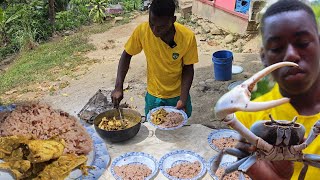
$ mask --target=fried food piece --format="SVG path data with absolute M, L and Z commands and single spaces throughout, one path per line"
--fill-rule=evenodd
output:
M 151 118 L 153 123 L 157 125 L 162 124 L 165 120 L 166 117 L 168 113 L 165 109 L 161 108 L 160 109 L 151 114 Z
M 111 131 L 122 130 L 129 127 L 129 120 L 125 119 L 118 120 L 114 117 L 113 119 L 108 119 L 105 117 L 104 116 L 98 126 L 101 129 L 107 130 Z
M 83 155 L 79 156 L 78 156 L 74 154 L 68 154 L 66 155 L 61 156 L 56 160 L 54 161 L 50 164 L 45 167 L 45 169 L 33 180 L 43 180 L 52 179 L 59 180 L 63 180 L 69 175 L 71 171 L 79 166 L 83 165 L 86 163 L 87 159 L 87 157 Z
M 31 167 L 31 165 L 30 161 L 26 160 L 21 160 L 17 161 L 12 161 L 1 163 L 0 164 L 0 169 L 8 170 L 13 174 L 16 179 L 19 179 L 23 178 L 23 174 L 27 172 Z
M 30 137 L 32 136 L 9 136 L 5 137 L 0 137 L 0 159 L 1 157 L 1 153 L 8 155 L 10 155 L 11 154 L 13 150 L 17 149 L 21 144 L 21 143 L 25 143 L 32 138 Z
M 65 142 L 63 139 L 59 140 L 49 139 L 47 140 L 31 140 L 26 143 L 30 152 L 27 158 L 27 159 L 33 163 L 36 163 L 48 161 L 52 159 L 56 159 L 60 157 L 63 153 L 65 146 Z
M 24 144 L 20 144 L 20 146 L 16 149 L 15 149 L 10 153 L 12 154 L 2 154 L 5 156 L 1 156 L 1 152 L 0 155 L 0 159 L 3 159 L 5 161 L 15 161 L 24 160 L 28 159 L 26 157 L 29 153 L 29 151 L 26 145 Z

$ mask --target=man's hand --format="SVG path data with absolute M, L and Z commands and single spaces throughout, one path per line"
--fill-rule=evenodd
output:
M 268 180 L 290 180 L 292 176 L 294 171 L 293 162 L 291 161 L 284 161 L 286 160 L 280 161 L 279 161 L 257 160 L 257 162 L 252 166 L 248 169 L 247 173 L 250 177 L 253 180 L 259 180 L 263 179 Z M 240 141 L 236 146 L 236 148 L 240 149 L 242 151 L 251 153 L 255 151 L 256 147 L 246 142 L 243 141 L 245 140 L 240 140 Z
M 112 103 L 113 103 L 115 108 L 118 108 L 120 103 L 123 98 L 123 89 L 114 89 L 111 94 Z
M 259 180 L 263 179 L 268 180 L 290 180 L 292 176 L 294 171 L 293 162 L 291 161 L 284 161 L 286 160 L 276 161 L 258 160 L 252 167 L 251 166 L 247 172 L 247 174 L 254 180 Z
M 185 111 L 187 110 L 185 108 L 186 104 L 181 100 L 179 100 L 176 105 L 177 110 L 178 109 L 181 109 Z

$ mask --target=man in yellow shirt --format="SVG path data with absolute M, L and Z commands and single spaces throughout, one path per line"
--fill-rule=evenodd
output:
M 118 106 L 123 97 L 123 83 L 129 68 L 131 57 L 139 53 L 144 50 L 147 62 L 147 93 L 145 99 L 145 110 L 146 115 L 152 109 L 159 106 L 175 106 L 179 109 L 184 109 L 190 118 L 192 109 L 189 91 L 193 80 L 194 72 L 193 64 L 198 62 L 197 46 L 195 36 L 191 30 L 176 22 L 176 16 L 174 16 L 175 8 L 174 0 L 153 0 L 150 6 L 149 15 L 149 22 L 142 23 L 136 28 L 126 44 L 119 62 L 116 82 L 114 91 L 112 93 L 112 100 L 116 107 Z
M 320 120 L 320 47 L 318 27 L 316 21 L 315 16 L 311 8 L 305 4 L 297 0 L 280 0 L 268 8 L 262 18 L 261 23 L 261 31 L 263 46 L 261 50 L 261 58 L 263 63 L 266 67 L 279 62 L 293 62 L 299 65 L 297 68 L 290 68 L 286 67 L 278 69 L 272 72 L 272 76 L 277 83 L 270 92 L 256 99 L 255 101 L 264 102 L 279 99 L 285 97 L 290 98 L 290 102 L 281 105 L 267 110 L 255 112 L 240 112 L 235 113 L 235 117 L 249 129 L 254 123 L 260 120 L 269 120 L 269 113 L 276 120 L 292 120 L 297 115 L 297 123 L 303 124 L 306 130 L 305 138 L 307 137 L 316 121 Z M 258 160 L 255 164 L 248 169 L 247 174 L 253 179 L 261 180 L 270 179 L 274 180 L 279 179 L 298 179 L 300 172 L 304 164 L 298 162 L 282 161 L 266 161 Z M 318 136 L 302 153 L 320 155 L 320 139 Z M 320 173 L 320 169 L 309 165 L 305 179 L 310 180 L 319 179 Z M 255 149 L 252 145 L 238 144 L 240 149 L 251 152 Z M 224 120 L 231 119 L 228 115 Z

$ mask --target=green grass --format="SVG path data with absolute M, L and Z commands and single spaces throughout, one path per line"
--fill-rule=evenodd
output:
M 86 59 L 81 56 L 75 55 L 76 52 L 82 52 L 89 51 L 95 48 L 91 45 L 87 44 L 87 41 L 85 37 L 81 35 L 74 35 L 74 36 L 62 38 L 54 42 L 45 43 L 41 45 L 35 50 L 27 52 L 21 54 L 4 74 L 1 75 L 0 84 L 1 84 L 0 89 L 1 94 L 15 87 L 28 85 L 32 83 L 36 83 L 46 81 L 51 81 L 55 80 L 58 76 L 62 74 L 66 74 L 70 73 L 71 69 Z M 51 71 L 53 68 L 58 69 L 58 73 L 54 73 Z
M 111 28 L 114 25 L 111 21 L 103 24 L 96 24 L 88 27 L 84 27 L 77 33 L 73 35 L 59 38 L 59 39 L 39 45 L 35 50 L 20 53 L 11 66 L 4 73 L 0 74 L 0 95 L 12 89 L 46 81 L 54 81 L 63 75 L 71 75 L 73 68 L 85 62 L 86 58 L 81 55 L 81 52 L 86 52 L 94 49 L 94 46 L 87 43 L 87 38 L 92 34 L 104 32 Z M 120 25 L 129 22 L 129 18 L 125 17 L 122 21 L 116 23 L 115 25 Z
M 312 8 L 315 14 L 318 24 L 319 26 L 320 16 L 320 4 L 319 3 L 317 4 L 312 5 Z

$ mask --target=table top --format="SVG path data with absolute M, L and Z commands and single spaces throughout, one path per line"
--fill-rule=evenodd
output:
M 144 152 L 149 154 L 156 158 L 158 161 L 167 153 L 171 151 L 178 150 L 190 150 L 195 152 L 201 156 L 207 161 L 218 153 L 210 147 L 207 140 L 209 134 L 214 130 L 208 127 L 198 124 L 194 124 L 182 127 L 176 130 L 170 131 L 165 131 L 157 129 L 151 125 L 147 121 L 141 125 L 140 130 L 137 135 L 133 138 L 127 141 L 119 143 L 106 143 L 108 150 L 111 157 L 111 161 L 107 168 L 106 172 L 98 180 L 115 180 L 111 173 L 110 167 L 113 160 L 119 156 L 128 152 Z M 163 180 L 167 178 L 159 171 L 154 180 Z M 202 179 L 207 180 L 213 179 L 207 171 Z

